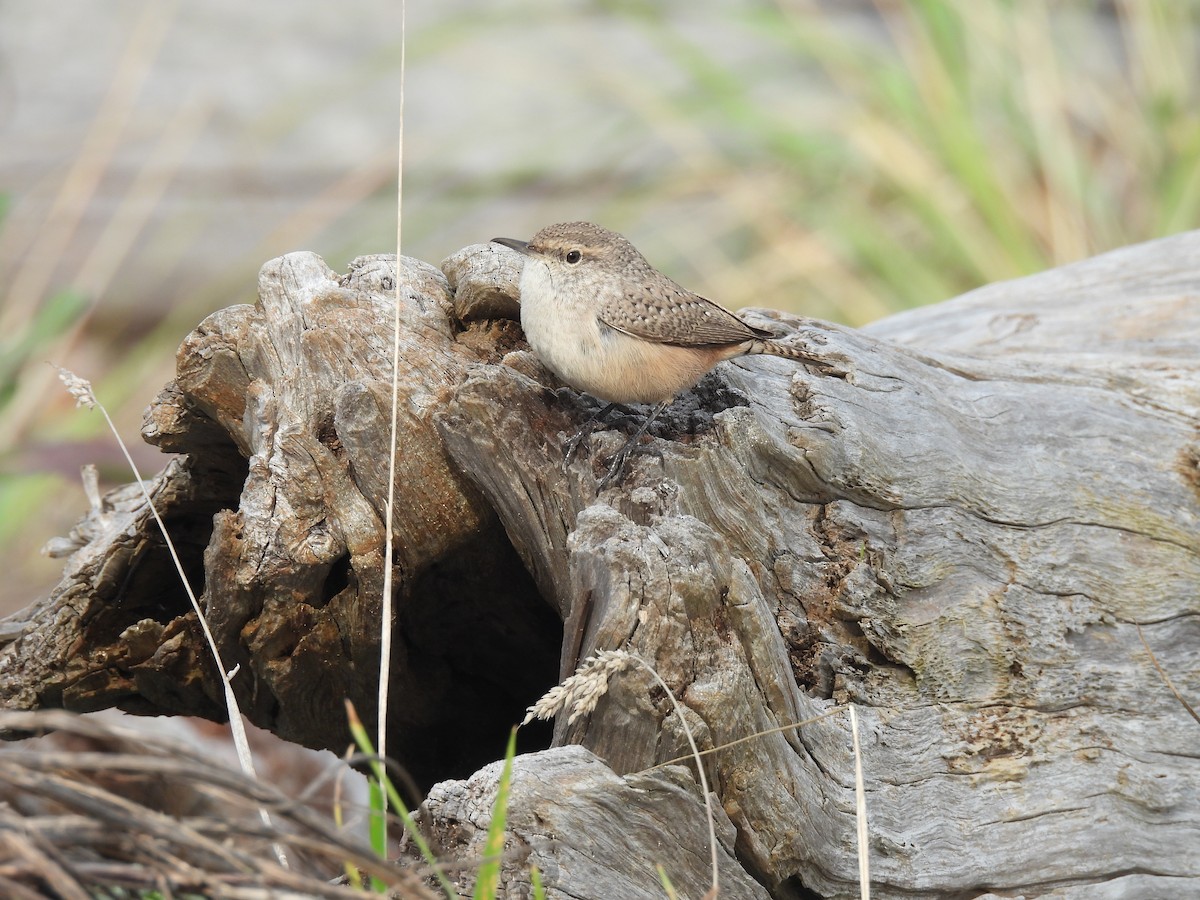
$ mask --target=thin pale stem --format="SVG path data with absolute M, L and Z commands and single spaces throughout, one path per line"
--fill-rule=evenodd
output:
M 857 716 L 854 705 L 850 704 L 849 709 L 855 770 L 855 784 L 857 843 L 859 868 L 860 892 L 860 900 L 870 900 L 870 885 L 868 833 L 864 783 L 859 740 Z
M 754 733 L 720 745 L 699 752 L 699 756 L 704 757 L 757 739 L 762 737 L 797 729 L 837 714 L 841 712 L 842 707 L 837 707 L 825 713 L 810 718 Z M 684 762 L 692 758 L 691 756 L 683 756 L 661 762 L 643 771 L 651 771 L 655 769 Z
M 718 857 L 715 830 L 715 820 L 707 778 L 697 745 L 681 705 L 674 694 L 651 664 L 634 654 L 633 658 L 647 670 L 670 699 L 678 716 L 695 760 L 704 800 L 709 834 L 711 862 L 711 874 L 712 880 L 709 896 L 717 896 L 719 877 Z
M 196 614 L 222 682 L 231 732 L 241 769 L 250 777 L 257 778 L 241 712 L 232 687 L 232 678 L 238 670 L 227 671 L 201 606 L 188 580 L 172 539 L 152 499 L 139 471 L 120 434 L 105 407 L 96 400 L 95 405 L 103 415 L 118 444 L 141 490 L 147 505 L 161 533 L 182 584 Z M 282 867 L 288 868 L 288 859 L 281 844 L 274 844 L 274 851 Z M 271 817 L 265 808 L 259 808 L 260 818 L 266 828 L 271 829 Z
M 402 0 L 400 7 L 401 49 L 399 83 L 399 111 L 397 173 L 397 208 L 395 298 L 393 325 L 393 347 L 388 482 L 388 493 L 386 507 L 384 576 L 381 603 L 380 663 L 377 709 L 377 746 L 380 757 L 385 759 L 387 750 L 386 740 L 389 684 L 392 649 L 392 623 L 393 617 L 392 586 L 394 527 L 395 480 L 397 449 L 401 320 L 400 313 L 401 294 L 402 213 L 405 75 L 406 71 L 406 3 Z M 388 797 L 384 793 L 384 811 Z

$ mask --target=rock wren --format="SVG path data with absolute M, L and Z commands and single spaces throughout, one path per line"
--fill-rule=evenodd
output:
M 822 365 L 808 353 L 774 340 L 772 333 L 749 325 L 721 306 L 684 288 L 653 267 L 624 236 L 586 221 L 547 226 L 527 242 L 509 238 L 492 239 L 523 254 L 524 263 L 520 281 L 521 324 L 530 345 L 546 366 L 570 386 L 613 404 L 637 402 L 658 404 L 619 454 L 601 486 L 615 478 L 633 446 L 665 406 L 723 360 L 750 354 L 770 354 Z

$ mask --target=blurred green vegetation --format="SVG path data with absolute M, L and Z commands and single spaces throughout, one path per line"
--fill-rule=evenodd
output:
M 734 308 L 748 304 L 784 308 L 858 325 L 900 309 L 942 300 L 979 285 L 1042 270 L 1122 245 L 1192 228 L 1200 222 L 1200 114 L 1196 45 L 1200 11 L 1197 0 L 878 0 L 874 4 L 779 0 L 682 13 L 648 0 L 562 6 L 518 5 L 448 20 L 409 35 L 410 65 L 540 21 L 577 51 L 571 64 L 589 85 L 580 103 L 621 110 L 611 129 L 629 144 L 651 147 L 642 160 L 612 159 L 609 178 L 595 185 L 595 160 L 587 178 L 555 172 L 596 148 L 572 147 L 570 134 L 528 134 L 529 146 L 496 159 L 490 173 L 432 179 L 408 170 L 404 246 L 480 208 L 504 205 L 519 195 L 541 197 L 540 207 L 589 216 L 631 234 L 651 259 L 690 286 Z M 181 104 L 178 120 L 167 123 L 157 155 L 137 174 L 73 287 L 52 290 L 8 320 L 0 336 L 0 509 L 5 563 L 11 572 L 28 566 L 37 545 L 83 510 L 49 498 L 64 494 L 70 454 L 55 454 L 57 477 L 34 476 L 46 448 L 96 439 L 100 417 L 76 412 L 44 362 L 68 362 L 85 341 L 115 272 L 129 260 L 151 208 L 187 147 L 206 125 L 208 112 Z M 322 187 L 219 273 L 87 375 L 122 427 L 135 428 L 147 385 L 168 379 L 176 345 L 209 309 L 252 299 L 255 271 L 279 243 L 298 248 L 321 236 L 318 249 L 373 253 L 393 205 L 394 153 Z M 300 86 L 255 128 L 280 139 L 376 79 L 397 79 L 398 46 L 366 56 L 343 83 Z M 654 72 L 618 65 L 592 35 L 598 22 L 606 26 L 604 41 L 637 41 L 656 56 Z M 157 236 L 174 266 L 196 237 L 186 225 Z M 735 61 L 711 47 L 714 32 L 753 52 Z M 703 16 L 706 28 L 681 27 Z
M 687 78 L 682 88 L 645 106 L 659 127 L 686 134 L 684 158 L 713 190 L 747 198 L 723 300 L 733 306 L 779 292 L 801 297 L 807 311 L 859 325 L 891 311 L 944 299 L 986 283 L 1025 275 L 1114 248 L 1195 227 L 1200 221 L 1200 68 L 1196 50 L 1200 5 L 1190 0 L 1134 0 L 1113 3 L 1025 0 L 913 0 L 877 3 L 881 16 L 856 31 L 828 14 L 831 4 L 782 0 L 730 13 L 730 27 L 753 30 L 765 44 L 785 45 L 798 67 L 785 78 L 814 80 L 820 99 L 810 115 L 784 118 L 762 84 L 782 74 L 721 65 L 704 45 L 674 28 L 655 3 L 621 4 Z M 642 202 L 656 203 L 653 187 Z

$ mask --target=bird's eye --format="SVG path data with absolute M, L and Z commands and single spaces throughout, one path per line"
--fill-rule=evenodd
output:
M 572 249 L 566 253 L 565 258 L 566 262 L 570 264 L 575 264 L 581 261 L 582 255 L 578 249 Z

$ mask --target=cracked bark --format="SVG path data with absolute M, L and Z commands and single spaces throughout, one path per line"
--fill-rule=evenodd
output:
M 389 746 L 431 793 L 423 818 L 449 855 L 479 853 L 497 770 L 473 770 L 499 755 L 507 728 L 538 695 L 590 653 L 622 646 L 650 660 L 686 706 L 689 724 L 707 747 L 834 711 L 829 717 L 717 752 L 705 764 L 721 806 L 722 897 L 856 896 L 851 750 L 844 702 L 860 706 L 875 897 L 1194 896 L 1199 885 L 1200 781 L 1194 723 L 1160 682 L 1140 645 L 1136 622 L 1185 696 L 1200 690 L 1200 232 L 1134 247 L 885 320 L 860 331 L 759 310 L 835 368 L 816 372 L 769 356 L 727 362 L 668 410 L 622 484 L 596 497 L 596 484 L 629 426 L 615 423 L 594 435 L 590 454 L 563 469 L 561 445 L 596 405 L 557 384 L 525 348 L 511 316 L 517 258 L 493 246 L 468 247 L 435 268 L 403 260 L 400 466 L 397 477 L 396 648 Z M 373 710 L 382 561 L 394 259 L 363 257 L 340 279 L 311 254 L 291 254 L 264 267 L 258 304 L 212 315 L 180 347 L 179 374 L 147 414 L 146 438 L 180 456 L 153 483 L 205 600 L 247 713 L 259 724 L 310 746 L 344 747 L 341 697 Z M 553 748 L 517 760 L 505 877 L 518 893 L 536 862 L 555 897 L 661 897 L 652 865 L 661 861 L 684 896 L 703 894 L 707 876 L 701 797 L 685 768 L 637 772 L 687 751 L 681 726 L 666 697 L 637 671 L 620 675 L 591 717 L 553 726 Z M 55 595 L 0 627 L 0 701 L 9 706 L 220 715 L 219 692 L 192 619 L 137 495 L 116 492 L 77 529 L 76 552 Z M 551 735 L 528 731 L 527 750 L 547 746 Z

